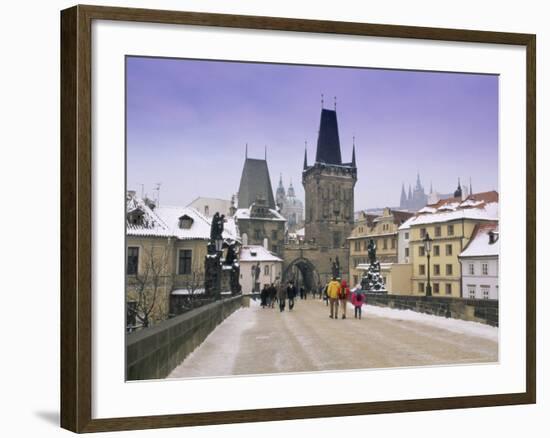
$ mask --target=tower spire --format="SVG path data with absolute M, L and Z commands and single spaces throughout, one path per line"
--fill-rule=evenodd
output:
M 355 145 L 355 134 L 353 137 L 352 160 L 352 167 L 356 167 L 356 162 Z
M 249 158 L 248 157 L 248 143 L 246 143 L 245 146 L 245 159 Z
M 304 163 L 303 168 L 304 170 L 307 169 L 308 165 L 307 164 L 307 139 L 305 142 L 305 146 Z
M 472 195 L 473 194 L 472 185 L 472 180 L 470 176 L 470 184 L 469 191 L 469 195 Z
M 264 158 L 266 162 L 267 160 L 267 145 L 265 145 L 264 148 Z

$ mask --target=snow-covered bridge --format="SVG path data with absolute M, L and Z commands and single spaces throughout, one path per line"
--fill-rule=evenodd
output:
M 169 377 L 174 378 L 330 370 L 334 370 L 451 364 L 493 362 L 498 360 L 498 328 L 476 323 L 420 314 L 414 312 L 367 306 L 363 308 L 363 320 L 353 319 L 353 310 L 348 309 L 347 319 L 329 319 L 328 309 L 321 300 L 311 298 L 307 300 L 297 300 L 293 311 L 280 313 L 277 307 L 273 309 L 262 309 L 256 302 L 235 312 L 214 330 L 201 345 L 173 370 Z

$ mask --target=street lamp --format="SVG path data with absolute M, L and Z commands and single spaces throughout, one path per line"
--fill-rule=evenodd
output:
M 432 247 L 432 242 L 434 241 L 430 238 L 429 233 L 426 233 L 426 234 L 423 240 L 424 246 L 425 251 L 427 256 L 427 277 L 426 296 L 432 296 L 432 290 L 430 280 L 430 255 Z

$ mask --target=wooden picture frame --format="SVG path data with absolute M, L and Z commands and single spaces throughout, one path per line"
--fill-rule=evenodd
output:
M 89 432 L 297 419 L 462 408 L 536 403 L 536 202 L 535 102 L 536 81 L 535 76 L 536 36 L 528 34 L 479 31 L 266 17 L 89 6 L 76 6 L 61 12 L 61 426 L 75 432 Z M 92 110 L 91 72 L 92 68 L 92 24 L 93 20 L 107 20 L 302 32 L 481 43 L 525 46 L 526 50 L 526 160 L 527 164 L 526 225 L 526 391 L 521 393 L 341 404 L 169 415 L 92 419 L 92 259 L 91 255 L 92 239 L 92 158 L 91 154 Z

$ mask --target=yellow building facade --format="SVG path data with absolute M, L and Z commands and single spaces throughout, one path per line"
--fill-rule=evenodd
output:
M 470 240 L 477 224 L 485 222 L 498 220 L 498 192 L 486 192 L 469 196 L 466 200 L 452 198 L 422 209 L 410 223 L 409 255 L 412 266 L 412 295 L 426 295 L 428 283 L 428 255 L 425 249 L 424 240 L 427 234 L 432 240 L 432 248 L 430 254 L 430 281 L 433 296 L 440 296 L 461 297 L 462 285 L 461 265 L 458 257 Z
M 348 240 L 349 246 L 349 264 L 350 268 L 349 277 L 352 285 L 356 285 L 360 283 L 364 270 L 360 269 L 359 265 L 368 263 L 368 244 L 371 239 L 374 240 L 378 260 L 382 263 L 397 263 L 397 235 L 399 226 L 413 214 L 394 210 L 385 207 L 381 215 L 373 215 L 362 213 L 357 221 L 355 226 Z

